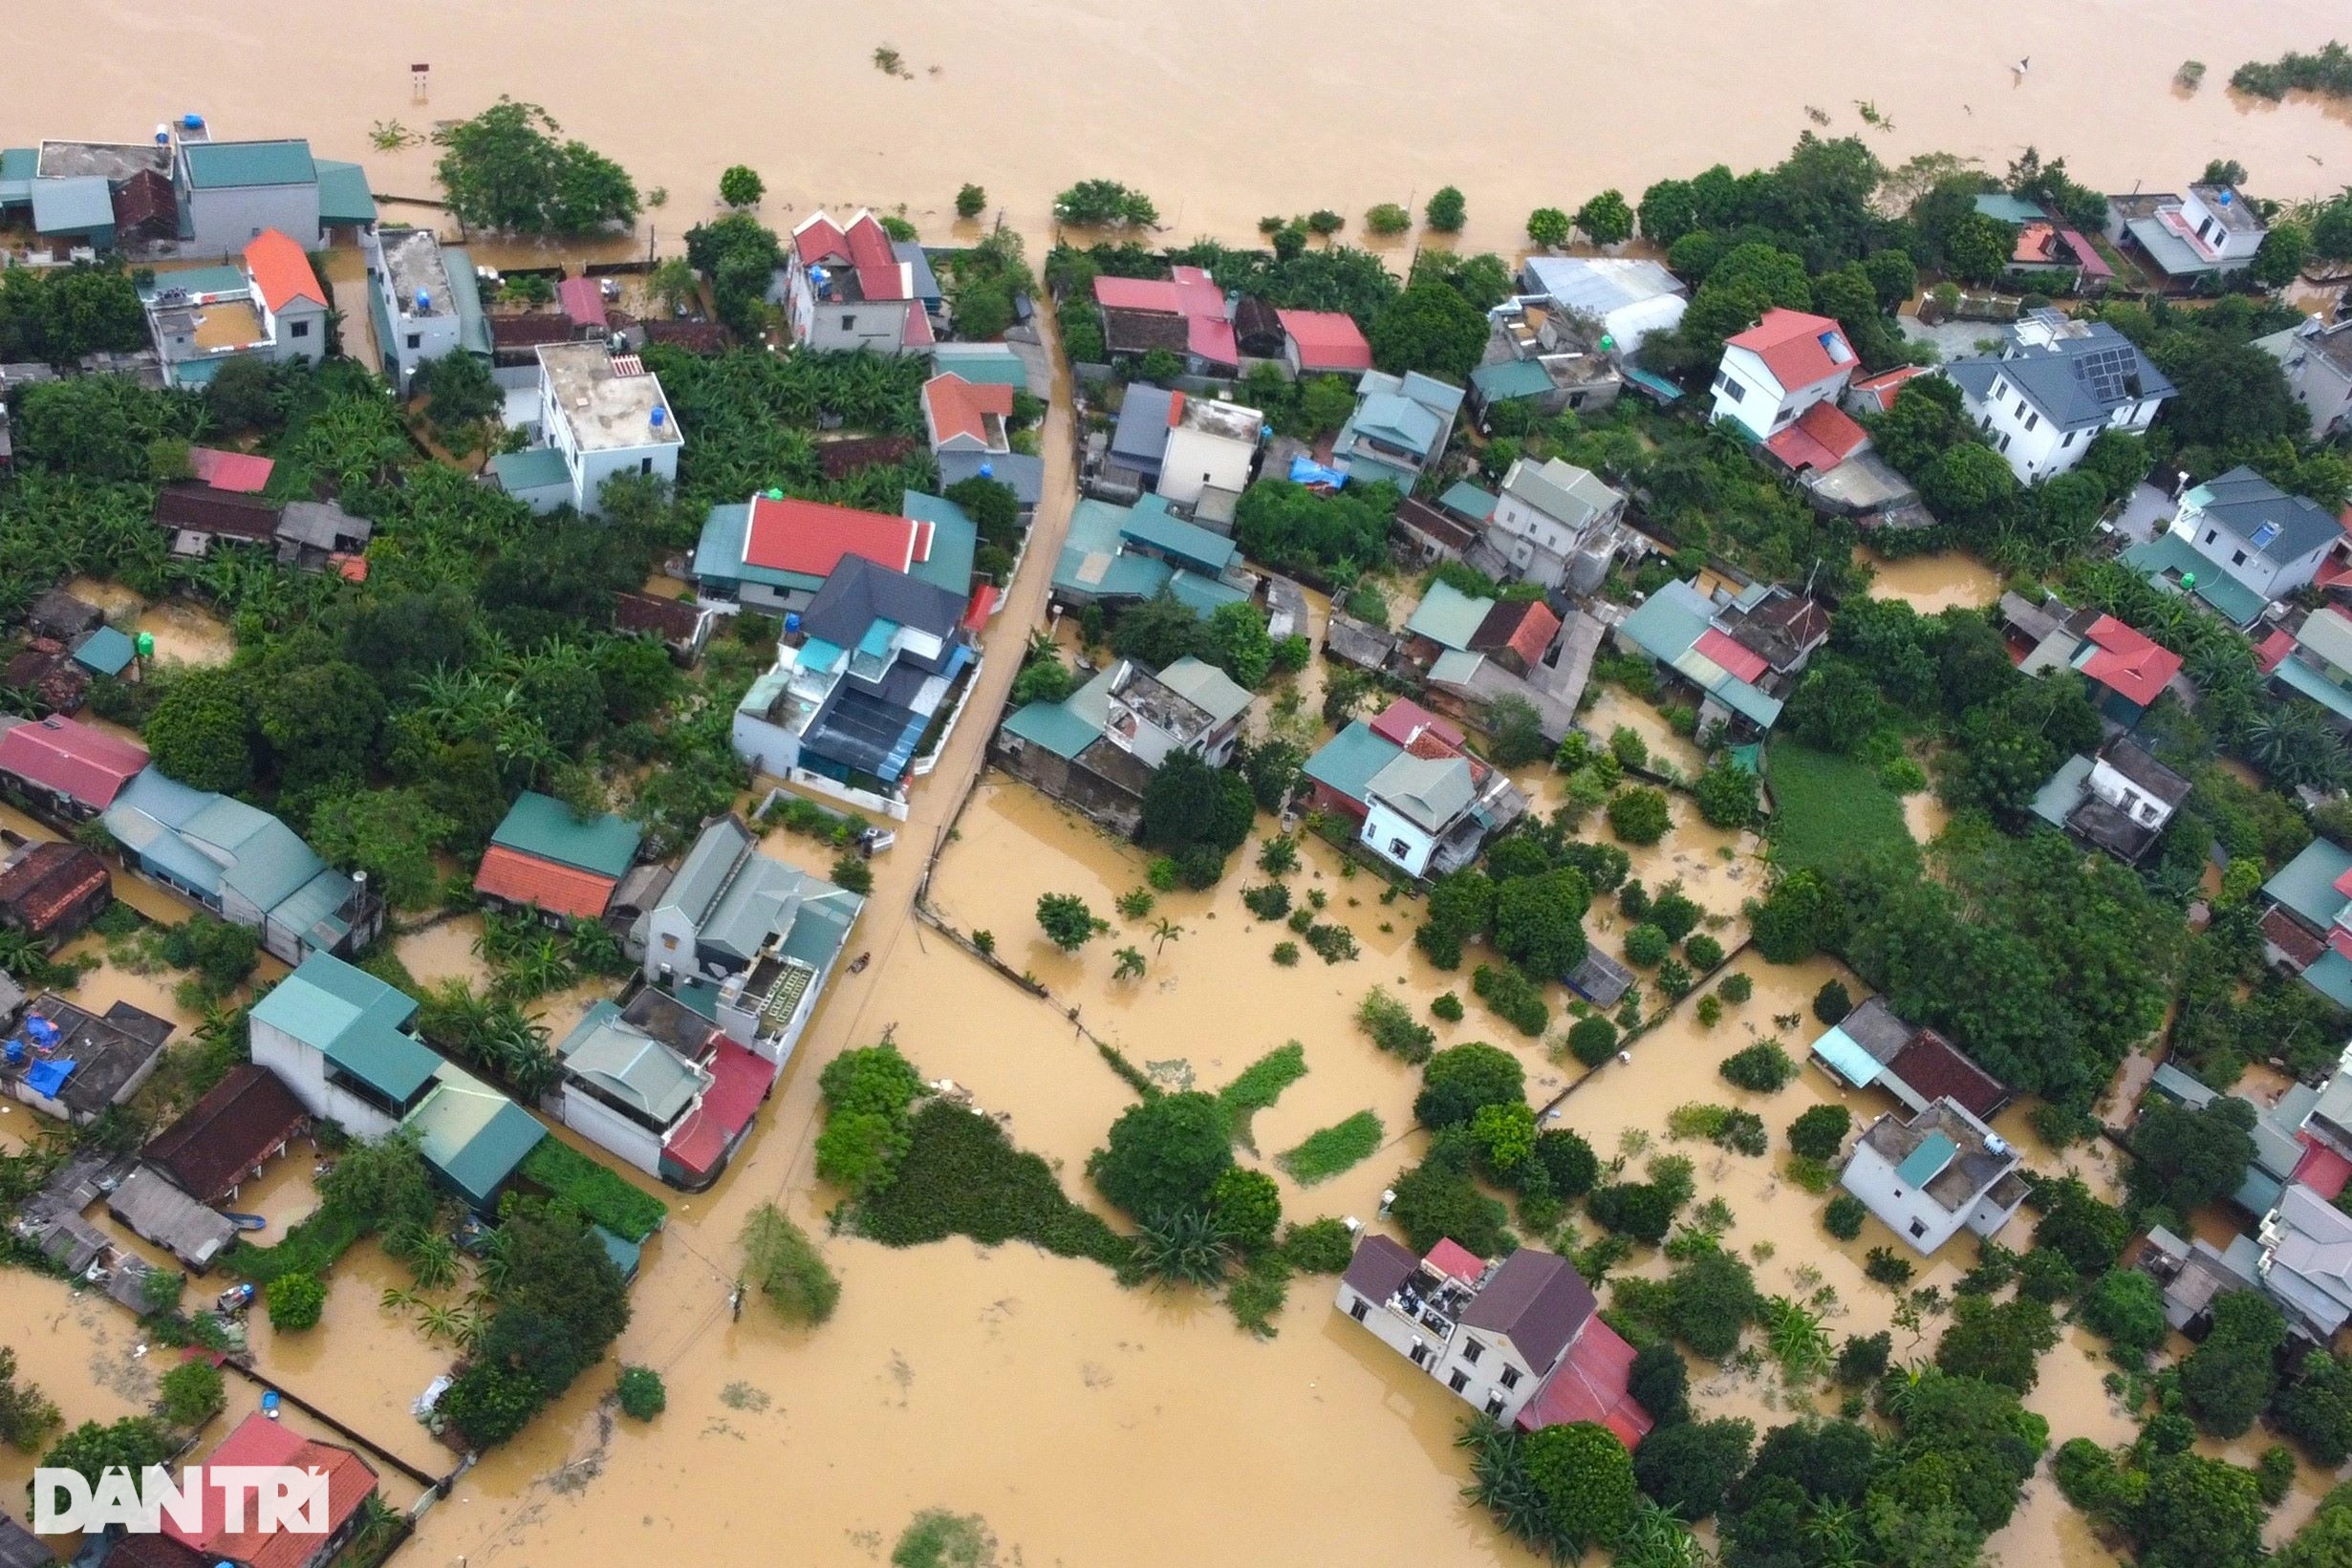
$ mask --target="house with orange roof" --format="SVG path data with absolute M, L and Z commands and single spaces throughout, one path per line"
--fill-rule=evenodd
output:
M 618 884 L 634 865 L 642 834 L 636 824 L 609 813 L 582 819 L 564 804 L 545 795 L 528 791 L 521 794 L 492 835 L 473 886 L 493 906 L 530 911 L 551 921 L 600 920 L 608 911 Z
M 868 352 L 891 355 L 930 350 L 936 337 L 917 294 L 914 262 L 901 256 L 876 216 L 863 208 L 842 222 L 821 208 L 793 227 L 776 291 L 793 344 L 825 352 Z
M 1013 413 L 1014 388 L 1003 384 L 976 384 L 954 373 L 932 376 L 922 387 L 921 400 L 931 448 L 934 453 L 1008 454 L 1010 450 L 1007 423 Z
M 364 1516 L 363 1504 L 378 1490 L 376 1471 L 353 1450 L 319 1441 L 256 1411 L 240 1424 L 205 1462 L 204 1480 L 194 1524 L 183 1523 L 177 1513 L 166 1511 L 162 1517 L 162 1534 L 205 1563 L 230 1563 L 242 1568 L 319 1568 L 351 1542 Z M 225 1481 L 213 1478 L 235 1467 L 281 1467 L 324 1472 L 327 1493 L 322 1530 L 314 1533 L 283 1528 L 261 1529 L 261 1515 L 248 1493 L 233 1496 Z
M 299 244 L 285 233 L 270 227 L 254 238 L 244 250 L 244 263 L 266 333 L 273 347 L 273 357 L 281 361 L 298 358 L 314 363 L 325 357 L 330 297 Z
M 251 355 L 274 362 L 300 360 L 315 363 L 325 356 L 330 298 L 298 242 L 276 228 L 261 230 L 245 247 L 238 265 L 191 268 L 156 273 L 139 290 L 151 335 L 169 385 L 200 387 L 208 383 L 224 362 Z
M 1814 405 L 1840 397 L 1858 366 L 1858 359 L 1841 326 L 1832 318 L 1778 308 L 1767 311 L 1758 325 L 1728 338 L 1713 387 L 1713 420 L 1733 422 L 1757 440 L 1769 440 Z

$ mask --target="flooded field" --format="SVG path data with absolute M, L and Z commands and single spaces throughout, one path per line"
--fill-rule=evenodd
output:
M 135 629 L 154 637 L 156 658 L 162 662 L 178 661 L 195 665 L 227 664 L 234 655 L 236 649 L 234 633 L 226 623 L 208 612 L 183 599 L 173 598 L 152 605 L 140 616 Z
M 892 1 L 824 20 L 801 4 L 745 8 L 701 0 L 657 9 L 600 8 L 585 38 L 575 10 L 539 0 L 489 9 L 447 3 L 333 13 L 288 3 L 203 0 L 162 11 L 129 0 L 99 0 L 58 24 L 19 30 L 0 140 L 23 147 L 45 136 L 140 140 L 153 122 L 192 109 L 210 117 L 216 137 L 310 136 L 319 156 L 364 161 L 378 194 L 433 197 L 431 146 L 377 151 L 370 128 L 396 122 L 416 134 L 507 95 L 544 104 L 564 126 L 670 196 L 644 222 L 672 249 L 685 227 L 713 214 L 721 168 L 748 161 L 767 179 L 764 219 L 780 226 L 818 203 L 905 210 L 934 242 L 951 237 L 957 185 L 978 181 L 1013 225 L 1042 235 L 1053 193 L 1090 175 L 1134 183 L 1154 197 L 1170 236 L 1252 240 L 1260 215 L 1422 201 L 1449 182 L 1468 195 L 1470 245 L 1515 247 L 1527 211 L 1727 161 L 1737 170 L 1777 160 L 1820 112 L 1825 134 L 1866 134 L 1889 164 L 1930 149 L 1978 157 L 1996 172 L 2029 141 L 2100 189 L 2173 188 L 2220 153 L 2242 160 L 2266 197 L 2315 195 L 2341 183 L 2346 111 L 2304 100 L 2276 105 L 2238 99 L 2224 85 L 2237 62 L 2318 46 L 2343 27 L 2331 0 L 2284 0 L 2253 10 L 2158 0 L 2132 5 L 1971 0 L 1955 11 L 1902 11 L 1848 0 L 1804 9 L 1641 0 L 1575 13 L 1579 50 L 1610 61 L 1610 107 L 1565 135 L 1543 96 L 1494 92 L 1522 61 L 1521 12 L 1492 0 L 1453 15 L 1442 47 L 1416 54 L 1410 112 L 1366 113 L 1368 85 L 1394 79 L 1394 39 L 1426 20 L 1401 0 L 1287 15 L 1316 47 L 1270 83 L 1233 48 L 1262 17 L 1232 0 L 1205 9 L 1096 0 L 970 10 Z M 92 38 L 115 45 L 99 99 L 86 70 Z M 2212 64 L 2202 92 L 2181 93 L 2171 80 L 2184 59 Z M 291 76 L 261 65 L 281 50 L 308 62 Z M 430 93 L 412 90 L 411 63 L 430 64 Z M 882 47 L 902 56 L 901 76 L 876 68 Z M 789 129 L 767 111 L 781 101 L 796 110 Z
M 1953 607 L 1980 608 L 1994 604 L 2002 592 L 2003 579 L 1990 567 L 1959 551 L 1889 560 L 1858 546 L 1855 560 L 1872 570 L 1871 593 L 1876 597 L 1901 599 L 1924 614 Z

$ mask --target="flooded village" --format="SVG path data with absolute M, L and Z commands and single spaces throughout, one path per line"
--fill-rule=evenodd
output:
M 1270 112 L 1172 17 L 874 18 L 819 49 L 761 45 L 785 18 L 669 16 L 607 93 L 546 73 L 542 17 L 368 19 L 265 97 L 239 64 L 164 118 L 96 103 L 34 37 L 0 125 L 0 1560 L 161 1568 L 548 1562 L 627 1548 L 671 1562 L 1611 1561 L 1636 1568 L 2352 1562 L 2352 197 L 2339 192 L 2352 70 L 2316 6 L 2237 19 L 1980 8 L 1970 65 L 1925 34 L 1855 71 L 1780 70 L 1747 111 L 1720 107 L 1772 53 L 1835 50 L 1862 17 L 1732 18 L 1693 56 L 1651 9 L 1588 21 L 1649 101 L 1548 158 L 1527 109 L 1368 128 L 1353 41 L 1301 75 L 1281 160 L 1233 150 Z M 809 105 L 917 133 L 771 150 L 703 120 L 763 54 Z M 212 1466 L 185 1514 L 53 1530 L 56 1475 Z M 220 1466 L 323 1474 L 320 1520 L 249 1526 Z M 268 16 L 94 17 L 199 67 Z M 1075 29 L 1094 63 L 1057 118 L 995 109 Z M 1479 101 L 1493 40 L 1433 54 L 1431 102 Z

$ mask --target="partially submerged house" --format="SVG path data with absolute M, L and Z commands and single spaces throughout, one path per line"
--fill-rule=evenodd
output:
M 235 1238 L 236 1227 L 229 1219 L 188 1195 L 143 1163 L 134 1169 L 107 1197 L 108 1214 L 139 1236 L 169 1253 L 192 1273 L 204 1274 Z
M 566 805 L 539 792 L 524 791 L 492 835 L 474 882 L 475 891 L 495 907 L 529 910 L 550 919 L 601 920 L 610 909 L 616 886 L 634 865 L 642 834 L 637 825 L 608 812 L 583 820 Z
M 729 814 L 708 822 L 655 906 L 632 926 L 629 941 L 646 978 L 764 1060 L 779 1066 L 788 1059 L 835 966 L 864 902 L 861 897 L 760 852 L 758 838 L 741 819 Z
M 2191 789 L 2191 783 L 2127 737 L 2116 737 L 2092 757 L 2078 754 L 2068 759 L 2030 803 L 2034 815 L 2128 864 L 2136 865 L 2147 854 Z
M 1625 380 L 1615 363 L 1614 340 L 1590 318 L 1562 309 L 1545 295 L 1514 297 L 1489 311 L 1490 335 L 1480 365 L 1471 373 L 1470 396 L 1483 425 L 1503 403 L 1523 403 L 1535 416 L 1602 412 L 1615 403 Z
M 2020 672 L 2030 677 L 2061 667 L 2081 674 L 2091 686 L 2090 698 L 2110 721 L 2129 729 L 2181 675 L 2184 659 L 2123 621 L 2097 610 L 2076 611 L 2053 595 L 2037 604 L 2014 593 L 2005 593 L 1997 610 Z
M 2009 1102 L 2013 1092 L 1935 1031 L 1915 1025 L 1894 1013 L 1883 996 L 1871 996 L 1816 1040 L 1810 1049 L 1813 1059 L 1838 1081 L 1857 1088 L 1881 1087 L 1912 1112 L 1924 1112 L 1938 1101 L 1949 1100 L 1987 1123 Z
M 190 788 L 149 765 L 117 794 L 100 818 L 119 847 L 125 867 L 235 924 L 257 930 L 265 950 L 289 964 L 298 964 L 313 954 L 342 954 L 364 948 L 380 932 L 384 917 L 383 900 L 361 881 L 330 867 L 275 816 L 229 797 Z
M 0 1089 L 47 1116 L 86 1128 L 111 1108 L 128 1103 L 154 1072 L 175 1025 L 127 1002 L 116 1000 L 102 1015 L 46 992 L 29 1002 L 0 1046 Z
M 52 842 L 27 844 L 0 862 L 0 929 L 17 931 L 37 944 L 50 945 L 72 937 L 104 911 L 113 901 L 111 873 L 96 852 L 76 843 Z
M 2109 197 L 2108 240 L 2139 254 L 2168 288 L 2188 289 L 2203 280 L 2243 270 L 2253 262 L 2269 226 L 2235 186 L 2202 183 L 2190 184 L 2185 194 L 2154 193 Z
M 1677 329 L 1688 305 L 1688 287 L 1656 261 L 1608 257 L 1531 256 L 1523 265 L 1520 281 L 1524 293 L 1547 297 L 1558 310 L 1596 323 L 1614 353 L 1622 356 L 1635 354 L 1649 333 Z
M 488 365 L 495 351 L 482 305 L 477 273 L 466 249 L 443 247 L 430 228 L 386 227 L 362 235 L 360 242 L 368 271 L 374 337 L 384 373 L 404 395 L 420 366 L 449 354 L 467 353 Z
M 1858 367 L 1858 359 L 1841 326 L 1832 318 L 1775 307 L 1765 311 L 1759 324 L 1726 339 L 1724 353 L 1713 383 L 1713 420 L 1732 422 L 1758 442 L 1768 440 L 1815 405 L 1838 398 Z
M 806 610 L 845 560 L 855 558 L 902 573 L 961 598 L 970 589 L 978 527 L 960 508 L 941 498 L 902 491 L 899 516 L 785 496 L 780 490 L 768 490 L 743 504 L 712 507 L 692 558 L 692 570 L 701 603 L 723 613 L 744 609 L 781 615 Z
M 584 516 L 599 516 L 603 484 L 618 475 L 638 475 L 674 484 L 683 435 L 658 378 L 636 354 L 613 353 L 604 344 L 590 342 L 539 347 L 541 426 L 545 442 L 562 457 L 568 474 L 571 504 Z
M 64 716 L 27 720 L 0 716 L 0 788 L 38 814 L 70 825 L 103 812 L 148 764 L 148 752 L 134 742 Z
M 2106 322 L 2071 319 L 2053 310 L 2039 310 L 2010 326 L 1998 356 L 1953 360 L 1945 372 L 1961 389 L 1964 406 L 2022 483 L 2074 469 L 2101 431 L 2143 432 L 2175 389 L 2136 345 Z
M 1282 356 L 1295 376 L 1334 375 L 1354 377 L 1372 368 L 1371 348 L 1355 320 L 1345 312 L 1299 310 L 1276 311 L 1282 340 Z
M 1547 590 L 1580 594 L 1593 592 L 1605 577 L 1620 545 L 1619 526 L 1627 498 L 1587 470 L 1554 457 L 1540 463 L 1521 458 L 1512 462 L 1482 535 L 1487 548 L 1506 565 L 1504 575 L 1540 584 Z
M 1414 371 L 1400 376 L 1370 370 L 1358 380 L 1356 408 L 1334 440 L 1330 463 L 1356 484 L 1386 481 L 1410 494 L 1422 471 L 1445 453 L 1465 395 L 1462 389 Z
M 1629 1449 L 1637 1446 L 1654 1420 L 1628 1391 L 1633 1348 L 1600 1319 L 1595 1294 L 1566 1259 L 1528 1246 L 1492 1264 L 1446 1238 L 1422 1258 L 1385 1235 L 1368 1235 L 1362 1238 L 1334 1296 L 1337 1308 L 1486 1416 L 1527 1432 L 1555 1425 L 1586 1422 L 1603 1426 Z
M 2261 891 L 2267 907 L 2261 923 L 2267 963 L 2300 976 L 2310 986 L 2341 1006 L 2352 1008 L 2352 852 L 2320 836 L 2264 883 Z
M 1466 751 L 1461 731 L 1410 699 L 1397 698 L 1372 721 L 1353 720 L 1303 764 L 1313 808 L 1356 822 L 1359 841 L 1374 854 L 1413 878 L 1441 875 L 1474 862 L 1487 838 L 1524 815 L 1528 804 L 1505 775 Z
M 2292 1328 L 2313 1343 L 2326 1347 L 2352 1318 L 2352 1217 L 2302 1184 L 2288 1184 L 2276 1210 L 2263 1221 L 2259 1234 L 2259 1275 L 2272 1299 L 2282 1308 Z
M 2352 427 L 2352 315 L 2329 325 L 2314 314 L 2294 327 L 2255 340 L 2255 345 L 2278 359 L 2292 393 L 2307 412 L 2311 439 L 2323 441 Z
M 563 1071 L 553 1111 L 563 1124 L 650 1175 L 684 1191 L 702 1191 L 717 1179 L 752 1125 L 755 1112 L 772 1087 L 778 1068 L 668 995 L 648 987 L 630 1007 L 658 1027 L 650 1030 L 611 1000 L 598 1000 L 557 1046 Z
M 1944 1098 L 1906 1118 L 1890 1113 L 1880 1116 L 1862 1133 L 1840 1174 L 1840 1185 L 1862 1201 L 1877 1218 L 1920 1254 L 1931 1257 L 1964 1227 L 1982 1238 L 1997 1234 L 2024 1201 L 2030 1187 L 2021 1172 L 2022 1157 L 1981 1120 L 1953 1099 Z
M 945 732 L 934 720 L 951 721 L 979 654 L 961 595 L 859 557 L 844 556 L 799 617 L 800 642 L 779 645 L 776 665 L 753 683 L 737 709 L 732 731 L 736 754 L 760 772 L 834 792 L 851 791 L 874 808 L 903 818 L 907 782 L 927 767 L 915 754 L 928 733 L 935 748 Z
M 1241 359 L 1228 297 L 1204 268 L 1176 265 L 1167 280 L 1098 276 L 1092 283 L 1092 294 L 1103 323 L 1107 352 L 1117 356 L 1139 356 L 1158 348 L 1183 356 L 1187 373 L 1196 376 L 1232 375 L 1239 371 Z
M 1695 579 L 1664 584 L 1616 627 L 1614 636 L 1620 647 L 1653 659 L 1667 678 L 1690 686 L 1699 697 L 1699 729 L 1722 722 L 1740 734 L 1768 732 L 1812 653 L 1827 640 L 1829 616 L 1817 602 L 1781 585 L 1757 583 L 1736 592 L 1721 589 L 1710 595 Z
M 281 231 L 270 227 L 242 247 L 242 264 L 158 273 L 140 291 L 151 338 L 168 385 L 200 388 L 209 383 L 225 361 L 248 355 L 272 363 L 317 362 L 325 356 L 330 300 L 300 245 Z
M 1221 605 L 1246 600 L 1251 594 L 1239 548 L 1228 538 L 1176 515 L 1168 498 L 1153 494 L 1127 507 L 1093 499 L 1081 500 L 1074 508 L 1050 585 L 1054 601 L 1076 609 L 1091 603 L 1114 608 L 1169 592 L 1204 619 Z
M 270 1067 L 250 1062 L 239 1063 L 198 1102 L 150 1140 L 140 1152 L 142 1160 L 198 1204 L 217 1205 L 232 1200 L 243 1183 L 286 1150 L 291 1140 L 308 1127 L 310 1112 Z
M 184 1524 L 169 1511 L 161 1515 L 162 1536 L 204 1564 L 232 1563 L 241 1568 L 321 1568 L 351 1542 L 366 1519 L 365 1502 L 378 1491 L 378 1478 L 373 1467 L 353 1450 L 313 1439 L 261 1411 L 247 1417 L 205 1460 L 193 1524 Z M 326 1485 L 324 1530 L 317 1534 L 264 1529 L 249 1493 L 230 1491 L 229 1482 L 240 1467 L 280 1467 L 323 1474 Z
M 1120 659 L 1094 675 L 1062 702 L 1032 702 L 1006 716 L 993 743 L 993 758 L 1010 773 L 1122 834 L 1132 834 L 1140 821 L 1143 796 L 1152 776 L 1173 754 L 1185 751 L 1219 767 L 1230 760 L 1250 704 L 1251 695 L 1216 667 L 1186 655 L 1155 675 L 1134 661 Z
M 824 352 L 868 352 L 889 355 L 928 350 L 934 340 L 928 315 L 917 298 L 913 266 L 900 257 L 875 215 L 862 208 L 841 223 L 821 208 L 795 226 L 787 247 L 784 271 L 769 297 L 783 306 L 792 344 Z

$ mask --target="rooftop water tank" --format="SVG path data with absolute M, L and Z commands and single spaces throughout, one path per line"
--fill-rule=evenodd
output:
M 154 138 L 157 145 L 168 145 L 171 139 L 169 126 L 160 123 L 155 127 Z
M 980 466 L 978 472 L 982 479 L 993 478 L 993 462 L 983 462 Z
M 203 116 L 192 112 L 183 114 L 180 122 L 184 129 L 194 130 L 203 128 L 205 122 Z
M 788 612 L 784 617 L 784 623 L 785 631 L 788 634 L 796 634 L 800 631 L 802 623 L 802 617 L 799 612 Z
M 417 310 L 421 312 L 429 312 L 431 309 L 431 297 L 429 291 L 421 289 L 416 291 L 415 302 Z
M 650 412 L 650 425 L 657 430 L 663 427 L 666 421 L 666 409 L 657 404 Z

